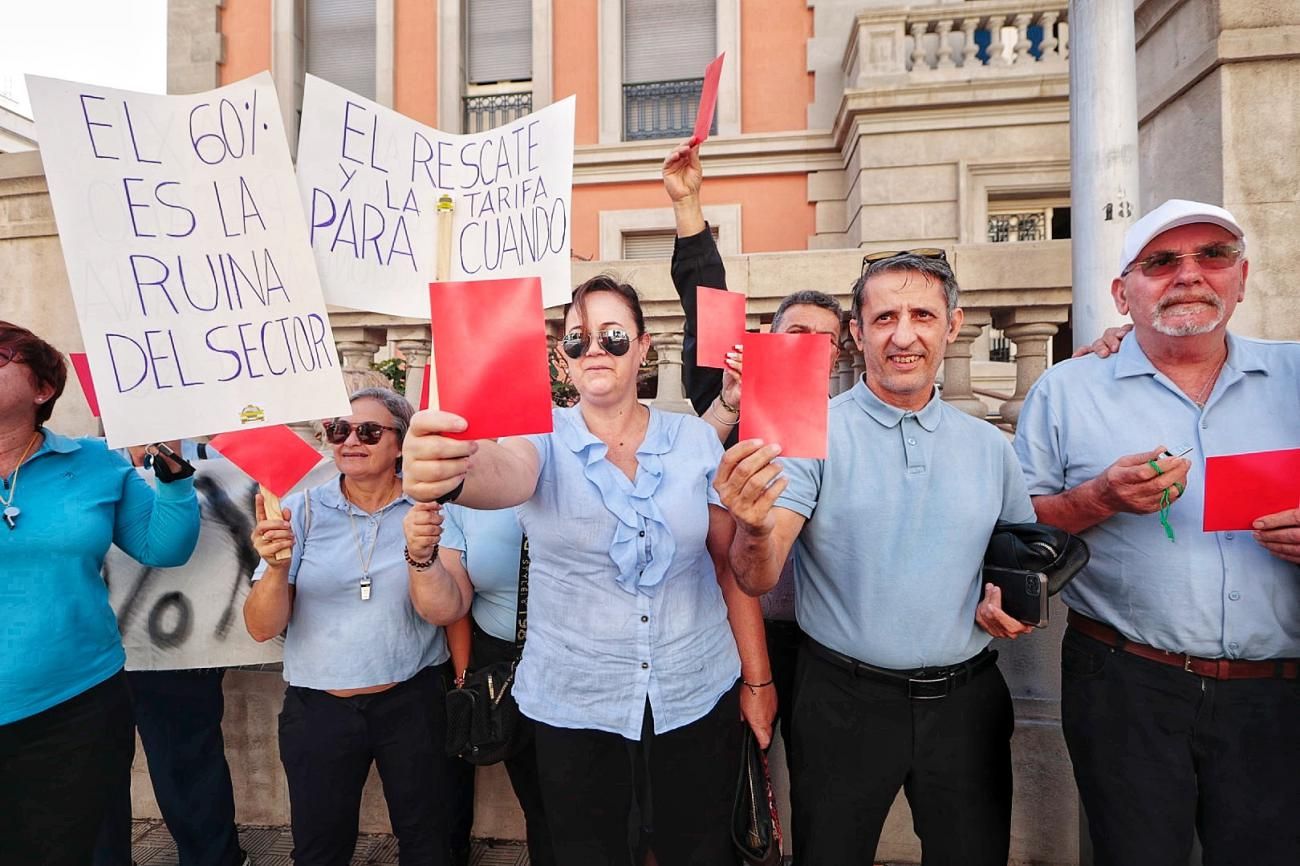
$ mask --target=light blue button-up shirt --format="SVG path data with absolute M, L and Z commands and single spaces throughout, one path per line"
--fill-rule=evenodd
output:
M 371 515 L 356 506 L 341 493 L 341 477 L 285 498 L 295 539 L 287 580 L 295 586 L 295 599 L 284 642 L 284 679 L 292 685 L 324 690 L 343 690 L 405 681 L 427 666 L 443 663 L 449 656 L 444 631 L 421 618 L 410 601 L 402 521 L 414 502 L 404 494 Z M 367 555 L 371 582 L 370 599 L 361 599 L 360 583 Z M 311 525 L 305 534 L 303 499 L 311 495 Z M 266 563 L 262 561 L 252 579 L 259 580 L 265 572 Z
M 1027 522 L 1035 518 L 1011 444 L 998 429 L 942 402 L 937 391 L 921 412 L 908 412 L 882 402 L 860 381 L 830 402 L 827 459 L 784 459 L 789 485 L 775 504 L 808 518 L 795 545 L 796 612 L 801 629 L 823 645 L 873 665 L 896 670 L 956 664 L 981 652 L 991 639 L 975 622 L 975 610 L 982 594 L 981 563 L 996 521 Z
M 698 418 L 651 409 L 648 429 L 637 454 L 638 468 L 633 482 L 607 459 L 607 447 L 588 430 L 578 406 L 554 410 L 554 433 L 527 437 L 539 454 L 542 469 L 535 495 L 519 508 L 520 520 L 530 539 L 531 568 L 527 639 L 514 694 L 524 714 L 551 726 L 600 730 L 639 740 L 647 697 L 652 707 L 657 734 L 687 725 L 708 713 L 739 677 L 739 658 L 713 564 L 706 547 L 710 506 L 720 502 L 711 485 L 722 453 L 715 432 Z
M 486 634 L 514 643 L 517 610 L 520 555 L 523 536 L 515 508 L 479 510 L 449 504 L 444 507 L 444 519 L 440 544 L 443 549 L 461 551 L 460 559 L 470 578 L 474 591 L 472 606 L 473 620 Z
M 1091 356 L 1054 365 L 1031 389 L 1019 420 L 1015 445 L 1032 495 L 1055 495 L 1097 477 L 1120 456 L 1148 451 L 1162 444 L 1177 453 L 1192 445 L 1186 493 L 1174 502 L 1168 518 L 1176 537 L 1168 541 L 1157 514 L 1118 514 L 1081 534 L 1092 552 L 1089 564 L 1061 593 L 1069 607 L 1112 626 L 1130 639 L 1168 651 L 1198 656 L 1250 659 L 1300 657 L 1300 567 L 1273 556 L 1254 541 L 1249 531 L 1203 533 L 1204 467 L 1207 456 L 1300 447 L 1300 343 L 1274 343 L 1228 335 L 1229 355 L 1203 411 L 1152 365 L 1134 336 L 1123 341 L 1118 353 L 1106 359 Z

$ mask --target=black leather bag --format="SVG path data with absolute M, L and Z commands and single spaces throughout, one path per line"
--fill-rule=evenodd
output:
M 525 535 L 521 543 L 516 628 L 515 654 L 513 660 L 487 665 L 466 673 L 464 684 L 446 693 L 447 734 L 446 751 L 448 755 L 460 757 L 474 765 L 490 765 L 512 757 L 527 743 L 521 736 L 521 714 L 512 693 L 516 667 L 521 656 L 527 628 L 527 606 L 529 559 L 528 539 Z
M 1041 573 L 1047 577 L 1048 595 L 1057 594 L 1089 561 L 1090 553 L 1083 540 L 1061 529 L 1040 523 L 1011 523 L 999 521 L 996 525 L 985 555 L 984 565 L 1029 573 Z
M 732 815 L 732 839 L 741 863 L 747 866 L 778 866 L 782 863 L 781 830 L 765 753 L 759 748 L 752 730 L 745 724 L 742 751 L 742 758 Z

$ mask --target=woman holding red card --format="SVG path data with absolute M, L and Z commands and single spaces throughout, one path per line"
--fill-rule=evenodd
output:
M 279 723 L 280 750 L 289 789 L 295 862 L 300 866 L 347 866 L 357 839 L 361 794 L 372 762 L 379 770 L 402 865 L 449 864 L 447 800 L 452 790 L 450 766 L 442 750 L 445 737 L 444 688 L 450 675 L 444 630 L 425 622 L 413 608 L 407 589 L 407 557 L 403 558 L 402 521 L 413 502 L 401 491 L 401 445 L 413 410 L 405 398 L 386 388 L 366 388 L 351 395 L 351 415 L 323 423 L 340 475 L 336 480 L 285 498 L 284 520 L 268 519 L 260 496 L 252 542 L 263 559 L 244 607 L 245 622 L 252 637 L 263 642 L 284 633 L 284 677 L 288 684 Z
M 465 420 L 445 412 L 419 413 L 405 447 L 407 491 L 418 500 L 451 499 L 477 509 L 517 506 L 519 519 L 530 540 L 531 562 L 528 633 L 513 692 L 523 714 L 535 722 L 538 771 L 557 859 L 562 863 L 627 864 L 629 857 L 628 823 L 634 804 L 660 866 L 732 862 L 730 811 L 739 765 L 743 717 L 766 746 L 775 706 L 758 602 L 739 591 L 726 560 L 733 526 L 711 485 L 722 450 L 714 431 L 697 418 L 646 407 L 636 399 L 637 375 L 651 346 L 635 289 L 602 275 L 579 286 L 565 315 L 564 351 L 580 403 L 553 412 L 554 432 L 500 440 L 460 441 L 441 435 L 465 429 Z M 450 608 L 437 614 L 443 622 L 464 614 L 467 593 L 426 588 Z M 408 539 L 419 539 L 418 526 L 408 526 Z

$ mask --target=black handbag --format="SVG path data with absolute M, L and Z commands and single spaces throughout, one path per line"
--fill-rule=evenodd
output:
M 746 723 L 744 727 L 741 765 L 732 814 L 732 839 L 741 863 L 747 866 L 779 866 L 782 862 L 781 840 L 782 834 L 765 752 L 759 747 L 752 730 Z
M 520 735 L 521 715 L 512 693 L 516 667 L 521 656 L 527 629 L 527 603 L 529 560 L 528 539 L 526 534 L 521 542 L 514 659 L 507 662 L 495 663 L 467 672 L 463 685 L 446 692 L 447 733 L 446 750 L 448 755 L 457 756 L 475 765 L 488 765 L 497 763 L 516 754 L 527 742 Z
M 1040 573 L 1046 576 L 1049 596 L 1058 593 L 1089 562 L 1090 554 L 1085 541 L 1064 530 L 1043 523 L 1013 523 L 998 521 L 985 554 L 984 565 L 1004 569 L 1029 573 Z

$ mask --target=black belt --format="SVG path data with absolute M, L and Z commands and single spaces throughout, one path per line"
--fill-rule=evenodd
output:
M 986 649 L 966 661 L 950 666 L 909 670 L 893 670 L 873 666 L 829 648 L 810 638 L 805 642 L 809 652 L 821 659 L 850 672 L 853 676 L 898 686 L 906 691 L 908 698 L 915 700 L 931 700 L 945 697 L 971 681 L 977 674 L 994 663 L 998 655 L 996 651 Z

